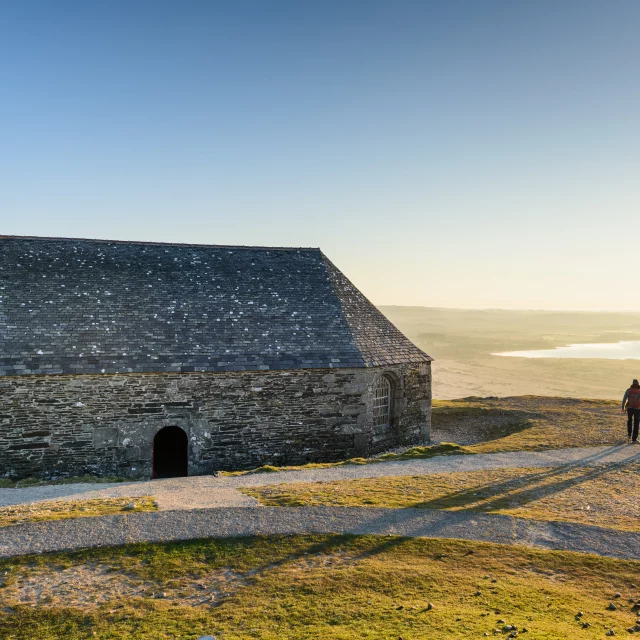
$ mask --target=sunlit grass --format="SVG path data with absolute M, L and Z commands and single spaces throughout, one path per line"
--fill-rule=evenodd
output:
M 0 507 L 0 527 L 8 526 L 22 523 L 108 515 L 146 511 L 154 511 L 158 508 L 155 500 L 151 495 L 133 498 L 126 497 L 120 498 L 106 498 L 82 500 L 63 500 L 47 501 Z
M 620 404 L 613 401 L 528 396 L 506 398 L 471 398 L 459 400 L 434 401 L 432 416 L 432 434 L 442 433 L 446 439 L 452 439 L 451 432 L 463 430 L 469 433 L 478 433 L 482 435 L 482 442 L 466 446 L 468 450 L 479 453 L 520 450 L 535 450 L 620 444 L 626 441 L 626 418 L 621 415 Z
M 206 633 L 223 640 L 258 638 L 266 640 L 290 640 L 328 638 L 344 640 L 479 638 L 512 624 L 535 639 L 602 638 L 608 626 L 620 633 L 636 621 L 629 598 L 637 599 L 638 563 L 570 553 L 532 550 L 483 543 L 367 536 L 299 536 L 199 541 L 158 545 L 143 545 L 22 559 L 0 563 L 5 585 L 0 591 L 4 607 L 0 609 L 0 637 L 17 640 L 70 638 L 193 640 Z M 65 580 L 84 580 L 82 590 L 70 590 Z M 138 596 L 121 596 L 128 590 L 140 589 Z M 616 611 L 606 608 L 612 599 L 618 604 Z M 61 598 L 62 588 L 75 595 Z
M 327 482 L 297 483 L 241 488 L 242 492 L 257 499 L 266 506 L 369 506 L 374 507 L 466 510 L 505 514 L 541 520 L 555 520 L 597 525 L 640 532 L 640 463 L 630 463 L 625 465 L 539 469 L 508 469 L 434 474 L 419 476 L 370 478 Z
M 219 475 L 234 476 L 304 469 L 319 469 L 352 465 L 364 465 L 399 460 L 424 459 L 444 455 L 462 455 L 474 453 L 467 448 L 453 443 L 442 442 L 436 445 L 412 447 L 401 453 L 392 452 L 369 458 L 352 458 L 344 461 L 325 463 L 311 463 L 304 465 L 279 467 L 268 465 L 245 471 L 223 472 Z
M 36 486 L 57 485 L 84 483 L 111 483 L 132 482 L 133 480 L 128 479 L 118 476 L 107 476 L 99 477 L 86 474 L 81 476 L 72 476 L 64 478 L 48 479 L 43 479 L 31 477 L 13 481 L 9 478 L 0 478 L 0 488 L 19 488 Z

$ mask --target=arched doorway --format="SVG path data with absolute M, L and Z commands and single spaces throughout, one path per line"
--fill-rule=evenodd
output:
M 175 426 L 163 427 L 156 435 L 153 444 L 153 478 L 160 478 L 183 477 L 188 475 L 188 440 L 187 435 L 183 429 Z

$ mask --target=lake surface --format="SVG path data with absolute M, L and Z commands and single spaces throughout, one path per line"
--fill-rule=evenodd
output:
M 616 359 L 620 360 L 629 359 L 640 359 L 640 341 L 621 341 L 616 343 L 612 343 L 572 344 L 552 349 L 542 350 L 511 351 L 509 352 L 493 353 L 492 355 L 511 357 L 530 358 L 577 358 Z

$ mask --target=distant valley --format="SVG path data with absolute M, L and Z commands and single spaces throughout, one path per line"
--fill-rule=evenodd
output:
M 524 358 L 496 356 L 492 353 L 555 348 L 574 343 L 613 343 L 623 340 L 640 340 L 640 313 L 620 312 L 585 312 L 474 310 L 389 306 L 380 306 L 380 310 L 421 348 L 434 358 L 433 397 L 440 399 L 479 396 L 537 395 L 619 399 L 633 377 L 640 377 L 640 360 Z

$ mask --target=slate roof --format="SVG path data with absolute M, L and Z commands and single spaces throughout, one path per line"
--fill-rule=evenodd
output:
M 0 236 L 0 375 L 271 370 L 364 367 L 426 362 L 431 360 L 384 317 L 318 249 L 188 245 L 93 240 Z

